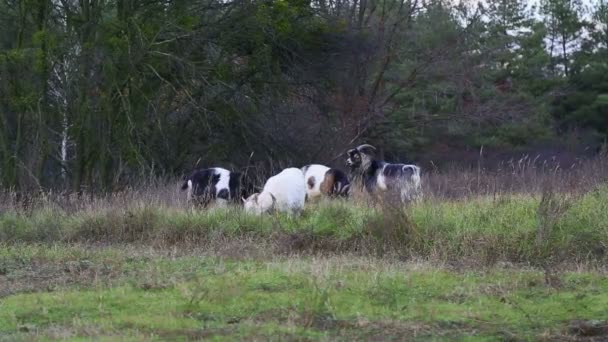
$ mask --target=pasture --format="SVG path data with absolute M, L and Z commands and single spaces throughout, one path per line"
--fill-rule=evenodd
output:
M 117 340 L 497 340 L 594 340 L 608 337 L 608 286 L 606 263 L 608 256 L 608 188 L 605 184 L 606 161 L 576 169 L 544 171 L 531 168 L 493 174 L 477 172 L 425 176 L 425 200 L 399 208 L 355 195 L 353 199 L 308 203 L 298 219 L 279 214 L 258 216 L 247 215 L 240 208 L 193 210 L 186 205 L 175 183 L 160 182 L 103 197 L 71 198 L 53 193 L 38 197 L 23 205 L 5 193 L 0 214 L 0 340 Z

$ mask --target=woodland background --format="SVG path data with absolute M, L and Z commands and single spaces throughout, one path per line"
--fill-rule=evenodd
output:
M 456 2 L 433 0 L 280 0 L 276 1 L 94 0 L 0 0 L 0 186 L 17 190 L 56 189 L 75 191 L 110 191 L 147 176 L 179 176 L 198 165 L 240 169 L 249 165 L 269 170 L 281 165 L 303 165 L 314 161 L 344 167 L 343 151 L 363 141 L 376 145 L 387 159 L 417 162 L 439 168 L 450 163 L 475 164 L 481 152 L 503 160 L 515 154 L 569 155 L 575 158 L 594 154 L 608 135 L 608 4 L 605 0 L 583 3 L 579 0 Z

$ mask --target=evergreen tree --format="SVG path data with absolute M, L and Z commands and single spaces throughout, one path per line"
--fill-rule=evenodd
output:
M 594 25 L 590 26 L 591 34 L 583 42 L 579 50 L 572 54 L 574 58 L 573 63 L 574 67 L 564 91 L 564 95 L 557 98 L 553 105 L 553 113 L 561 129 L 565 131 L 573 129 L 582 128 L 598 133 L 597 140 L 605 140 L 608 136 L 608 63 L 607 34 L 608 13 L 606 1 L 599 1 L 596 6 L 592 16 Z
M 585 24 L 581 17 L 583 9 L 581 0 L 541 0 L 541 13 L 544 17 L 550 43 L 549 47 L 552 60 L 551 68 L 555 74 L 559 74 L 557 66 L 561 66 L 561 70 L 567 78 L 570 73 L 570 67 L 573 52 L 579 48 Z

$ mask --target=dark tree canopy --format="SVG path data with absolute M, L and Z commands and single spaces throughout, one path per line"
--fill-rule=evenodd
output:
M 314 162 L 342 165 L 342 152 L 356 143 L 371 142 L 390 157 L 423 159 L 432 152 L 485 147 L 508 148 L 558 141 L 575 130 L 585 132 L 585 143 L 598 143 L 608 136 L 608 62 L 607 3 L 600 0 L 587 12 L 578 1 L 542 0 L 538 9 L 521 0 L 502 0 L 473 6 L 438 0 L 267 1 L 161 0 L 0 0 L 0 186 L 20 190 L 55 188 L 76 191 L 107 191 L 146 175 L 180 175 L 197 165 L 239 169 L 252 165 L 266 171 L 286 165 L 302 165 Z

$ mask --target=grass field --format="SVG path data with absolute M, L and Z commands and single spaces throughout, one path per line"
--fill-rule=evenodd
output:
M 296 256 L 262 260 L 235 260 L 197 250 L 183 251 L 159 250 L 129 246 L 95 247 L 79 245 L 16 245 L 2 248 L 0 320 L 0 338 L 11 340 L 52 339 L 160 339 L 273 340 L 296 339 L 306 340 L 501 339 L 574 339 L 583 335 L 605 336 L 608 313 L 608 281 L 603 270 L 570 269 L 549 275 L 537 269 L 505 264 L 481 270 L 460 270 L 423 262 L 386 260 L 349 255 L 333 256 Z
M 94 339 L 109 340 L 456 340 L 599 340 L 608 338 L 608 283 L 606 263 L 608 256 L 608 188 L 600 186 L 582 193 L 557 193 L 480 195 L 457 199 L 431 198 L 403 209 L 357 201 L 351 202 L 335 201 L 310 205 L 299 219 L 278 215 L 252 217 L 237 209 L 194 211 L 175 201 L 118 196 L 68 204 L 46 199 L 26 209 L 6 205 L 0 215 L 0 340 Z

